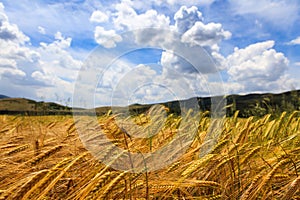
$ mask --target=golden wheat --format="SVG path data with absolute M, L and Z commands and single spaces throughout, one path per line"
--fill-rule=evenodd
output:
M 300 187 L 300 177 L 298 177 L 294 180 L 293 180 L 287 189 L 287 191 L 283 197 L 282 196 L 282 200 L 290 200 L 292 197 L 297 191 Z
M 9 116 L 0 116 L 0 151 L 1 155 L 0 166 L 0 199 L 85 199 L 215 199 L 295 199 L 300 195 L 299 188 L 300 149 L 299 144 L 300 123 L 299 110 L 291 113 L 283 113 L 278 117 L 267 115 L 260 117 L 239 118 L 237 111 L 233 117 L 222 120 L 220 128 L 214 135 L 220 137 L 212 147 L 212 152 L 199 159 L 200 150 L 209 132 L 209 127 L 217 122 L 208 118 L 208 113 L 202 113 L 199 118 L 199 123 L 188 121 L 171 113 L 167 117 L 164 126 L 153 127 L 161 130 L 150 139 L 130 139 L 124 136 L 115 119 L 119 116 L 109 114 L 98 117 L 98 124 L 88 119 L 82 123 L 67 116 L 39 116 L 35 117 Z M 177 128 L 187 129 L 196 127 L 195 139 L 180 158 L 172 164 L 156 171 L 140 173 L 119 172 L 112 168 L 113 164 L 135 149 L 145 152 L 152 151 L 154 152 L 170 142 L 181 131 Z M 107 147 L 98 152 L 94 152 L 95 157 L 89 154 L 80 140 L 76 129 L 78 125 L 90 142 L 98 141 L 100 145 Z M 145 132 L 149 131 L 151 120 L 160 125 L 161 118 L 154 116 L 150 119 L 147 115 L 137 115 L 123 120 L 131 120 L 141 127 L 139 131 Z M 179 146 L 167 155 L 161 155 L 159 162 L 169 159 L 180 151 Z M 31 146 L 35 141 L 39 142 L 38 150 L 40 155 L 34 155 L 35 151 Z M 151 155 L 142 160 L 137 161 L 147 163 L 153 161 Z M 115 146 L 125 149 L 117 154 Z M 102 159 L 111 161 L 109 163 L 101 163 Z M 182 123 L 189 124 L 182 127 Z M 102 140 L 105 136 L 109 140 Z

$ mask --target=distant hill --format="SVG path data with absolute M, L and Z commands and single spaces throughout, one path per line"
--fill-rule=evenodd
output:
M 0 94 L 0 99 L 9 98 L 10 98 L 10 97 Z
M 278 114 L 284 111 L 291 112 L 295 110 L 300 110 L 300 90 L 293 90 L 295 91 L 290 91 L 282 93 L 276 94 L 269 93 L 259 94 L 237 95 L 231 95 L 227 97 L 227 104 L 232 106 L 227 109 L 227 113 L 230 115 L 237 110 L 240 111 L 239 115 L 243 117 L 253 116 L 260 116 L 264 115 L 268 113 L 273 114 Z
M 260 116 L 270 113 L 275 115 L 285 111 L 289 111 L 300 110 L 300 90 L 295 90 L 278 94 L 267 93 L 261 94 L 233 95 L 226 96 L 227 105 L 225 109 L 228 116 L 234 115 L 235 111 L 239 110 L 239 117 Z M 0 114 L 14 114 L 37 115 L 72 115 L 72 108 L 57 104 L 56 103 L 40 102 L 22 98 L 0 98 Z M 140 104 L 134 104 L 129 106 L 129 111 L 133 114 L 143 113 L 149 109 L 153 104 L 142 105 Z M 171 101 L 169 102 L 159 103 L 169 108 L 170 112 L 176 114 L 180 115 L 180 105 L 179 101 Z M 211 98 L 209 97 L 201 98 L 203 97 L 197 97 L 200 110 L 204 111 L 206 110 L 210 110 L 211 106 Z M 107 106 L 105 107 L 101 107 L 95 108 L 97 115 L 101 115 L 107 113 L 111 108 Z M 90 114 L 89 110 L 79 108 L 75 109 L 77 114 Z
M 300 90 L 295 90 L 277 94 L 267 93 L 258 94 L 236 95 L 230 95 L 226 96 L 226 112 L 227 116 L 232 116 L 239 109 L 239 117 L 262 116 L 269 113 L 275 115 L 280 115 L 284 111 L 291 112 L 295 110 L 300 110 Z M 210 110 L 211 106 L 211 97 L 198 97 L 198 103 L 200 110 L 205 111 Z M 170 112 L 177 114 L 181 113 L 179 101 L 169 101 L 171 102 L 159 103 L 164 105 L 170 109 Z M 133 113 L 141 113 L 145 111 L 152 106 L 151 104 L 147 105 L 134 104 L 134 105 L 129 106 L 129 110 Z
M 0 114 L 22 114 L 41 115 L 46 114 L 44 115 L 51 114 L 57 114 L 59 113 L 66 114 L 70 113 L 71 109 L 71 108 L 54 103 L 42 102 L 44 101 L 38 102 L 33 100 L 22 98 L 4 98 L 0 99 Z

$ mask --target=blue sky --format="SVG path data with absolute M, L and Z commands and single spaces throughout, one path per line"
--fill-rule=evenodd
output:
M 94 95 L 97 105 L 109 105 L 117 98 L 123 97 L 129 103 L 137 102 L 146 103 L 185 98 L 195 95 L 204 96 L 219 94 L 265 92 L 280 92 L 293 89 L 300 89 L 300 28 L 300 2 L 296 0 L 264 0 L 258 1 L 236 0 L 205 0 L 201 1 L 155 0 L 144 1 L 130 0 L 112 1 L 78 0 L 61 1 L 49 0 L 44 1 L 40 0 L 33 1 L 25 0 L 14 1 L 0 0 L 0 94 L 16 97 L 24 97 L 38 100 L 53 101 L 64 103 L 73 98 L 75 85 L 83 90 L 79 95 Z M 98 68 L 89 73 L 99 73 L 88 80 L 77 80 L 78 75 L 85 72 L 81 69 L 95 53 L 101 55 L 93 67 Z M 128 48 L 131 44 L 139 49 L 128 52 L 125 56 L 115 57 L 120 50 Z M 199 48 L 203 48 L 214 64 L 203 64 L 205 57 Z M 173 45 L 178 41 L 192 48 L 183 50 Z M 104 59 L 111 59 L 112 65 L 103 66 Z M 162 30 L 176 31 L 176 36 L 169 35 Z M 189 61 L 201 67 L 196 72 Z M 142 30 L 145 28 L 156 28 L 154 32 Z M 187 59 L 177 54 L 187 55 L 194 55 Z M 213 67 L 217 70 L 216 74 L 209 73 Z M 198 47 L 199 52 L 187 52 Z M 135 30 L 139 30 L 132 33 L 130 38 L 127 34 Z M 216 81 L 217 75 L 222 77 Z

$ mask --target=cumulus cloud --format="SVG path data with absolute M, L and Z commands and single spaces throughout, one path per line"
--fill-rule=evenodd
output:
M 117 82 L 115 82 L 113 88 L 112 100 L 114 105 L 127 105 L 132 99 L 136 99 L 137 98 L 140 100 L 149 98 L 149 96 L 145 93 L 145 89 L 147 85 L 153 83 L 153 78 L 154 80 L 157 74 L 156 71 L 147 66 L 141 64 L 125 71 L 127 73 L 118 75 L 122 75 L 113 80 Z M 135 103 L 137 102 L 132 102 Z
M 187 31 L 189 29 L 198 21 L 202 21 L 203 19 L 202 14 L 195 5 L 189 8 L 185 7 L 187 6 L 183 6 L 175 13 L 174 18 L 175 22 L 175 26 L 178 32 L 183 33 Z
M 57 100 L 56 93 L 62 98 L 71 96 L 73 83 L 76 79 L 77 71 L 81 65 L 81 61 L 75 59 L 68 51 L 70 49 L 72 38 L 63 36 L 61 32 L 57 32 L 54 37 L 54 41 L 50 43 L 42 43 L 37 47 L 32 46 L 30 42 L 30 38 L 21 31 L 17 25 L 10 23 L 10 22 L 4 10 L 4 6 L 0 2 L 0 79 L 1 91 L 10 96 L 19 96 L 33 98 L 37 99 L 42 96 L 50 100 Z M 39 30 L 43 30 L 41 26 Z
M 111 48 L 115 47 L 117 42 L 121 42 L 122 41 L 122 37 L 115 32 L 115 30 L 106 30 L 102 27 L 101 26 L 97 26 L 95 29 L 94 36 L 97 43 L 107 48 Z
M 11 24 L 4 10 L 4 7 L 2 3 L 0 3 L 0 64 L 1 68 L 0 71 L 0 75 L 1 79 L 6 78 L 13 80 L 18 80 L 23 79 L 26 75 L 25 69 L 19 66 L 22 64 L 26 64 L 26 62 L 33 64 L 38 58 L 39 54 L 34 51 L 29 49 L 25 44 L 29 42 L 29 38 L 21 31 L 19 29 L 16 24 Z
M 300 36 L 298 37 L 295 39 L 294 39 L 287 43 L 289 45 L 300 45 Z
M 197 73 L 197 70 L 193 65 L 183 58 L 175 54 L 174 52 L 170 51 L 166 51 L 162 52 L 161 60 L 161 64 L 164 68 L 163 69 L 165 73 L 166 78 L 176 79 L 178 75 L 178 73 Z M 177 73 L 173 73 L 176 72 L 177 70 Z
M 95 8 L 102 9 L 101 2 L 92 6 L 88 3 L 55 3 L 46 8 L 41 2 L 36 5 L 37 14 L 25 14 L 32 17 L 32 24 L 22 21 L 16 25 L 10 23 L 4 11 L 4 7 L 0 2 L 0 88 L 2 92 L 10 90 L 22 94 L 29 94 L 34 97 L 41 96 L 53 100 L 58 96 L 62 99 L 72 94 L 78 71 L 83 63 L 75 56 L 73 47 L 79 43 L 72 45 L 72 38 L 80 39 L 89 37 L 90 32 L 94 31 L 94 40 L 105 48 L 98 49 L 113 48 L 107 51 L 109 55 L 101 55 L 101 60 L 93 60 L 98 64 L 115 58 L 112 52 L 117 51 L 116 45 L 126 45 L 130 39 L 138 47 L 145 47 L 149 46 L 162 47 L 161 55 L 156 54 L 155 63 L 161 64 L 161 69 L 154 69 L 148 64 L 135 66 L 140 62 L 144 62 L 142 58 L 136 58 L 133 63 L 120 61 L 110 68 L 106 70 L 95 95 L 100 101 L 101 106 L 111 103 L 111 92 L 117 88 L 122 92 L 115 93 L 115 97 L 127 97 L 132 100 L 146 103 L 197 96 L 223 94 L 222 85 L 228 88 L 230 92 L 268 91 L 287 88 L 297 83 L 286 74 L 288 66 L 288 60 L 285 55 L 275 50 L 274 41 L 261 42 L 241 48 L 236 48 L 233 53 L 225 58 L 221 52 L 222 42 L 231 38 L 231 33 L 225 25 L 217 22 L 206 21 L 202 14 L 195 5 L 211 5 L 216 0 L 192 1 L 185 2 L 174 0 L 141 2 L 137 0 L 122 0 L 104 10 L 95 10 Z M 298 15 L 293 8 L 282 0 L 263 0 L 259 2 L 253 2 L 230 0 L 229 4 L 234 14 L 252 19 L 255 24 L 263 28 L 266 21 L 283 27 L 293 24 Z M 81 84 L 83 92 L 96 92 L 92 84 L 98 81 L 103 71 L 97 69 L 91 72 L 87 73 L 88 81 Z M 229 75 L 229 82 L 223 83 L 209 76 L 223 69 L 223 74 Z M 288 43 L 292 45 L 300 44 L 298 37 Z M 133 38 L 128 38 L 128 30 L 133 30 Z M 125 91 L 133 93 L 136 97 L 121 93 Z M 33 28 L 39 40 L 34 39 L 32 32 Z M 38 45 L 36 41 L 41 41 L 40 37 L 46 39 Z M 25 32 L 30 35 L 31 39 L 21 31 L 20 27 Z M 72 8 L 81 5 L 84 9 Z M 22 2 L 20 7 L 28 9 Z M 14 21 L 19 18 L 20 14 L 15 16 Z M 3 85 L 7 85 L 7 89 L 3 91 Z M 54 41 L 49 40 L 54 34 Z M 71 16 L 70 11 L 77 13 Z M 40 34 L 51 34 L 46 37 Z M 152 86 L 146 84 L 151 83 L 157 84 Z M 58 28 L 62 32 L 56 32 Z
M 222 27 L 222 25 L 218 23 L 211 23 L 205 24 L 201 21 L 197 21 L 193 26 L 182 35 L 182 41 L 186 43 L 189 43 L 193 45 L 197 45 L 205 47 L 209 47 L 212 51 L 219 51 L 219 45 L 218 45 L 221 41 L 225 39 L 229 39 L 231 37 L 231 33 L 229 31 L 225 31 Z
M 179 56 L 171 53 L 173 52 L 163 52 L 161 61 L 162 65 L 168 68 L 172 66 L 174 70 L 175 69 L 185 73 L 209 73 L 217 69 L 224 69 L 223 63 L 225 59 L 219 52 L 219 45 L 222 41 L 230 38 L 232 33 L 224 30 L 221 24 L 217 23 L 212 23 L 204 24 L 202 14 L 197 8 L 193 6 L 189 8 L 182 6 L 176 13 L 174 16 L 176 30 L 179 31 L 179 38 L 175 38 L 175 40 L 179 40 L 183 44 L 188 44 L 189 47 L 184 54 L 182 58 L 177 57 Z M 173 48 L 174 52 L 182 52 L 184 48 L 180 47 L 176 47 L 175 43 Z M 183 60 L 187 58 L 189 60 Z M 191 62 L 193 63 L 191 66 Z
M 117 4 L 116 7 L 116 13 L 114 13 L 115 18 L 113 20 L 115 27 L 120 30 L 129 29 L 129 30 L 145 28 L 153 27 L 158 28 L 165 28 L 169 27 L 170 21 L 169 17 L 166 16 L 162 14 L 160 14 L 155 10 L 150 9 L 143 13 L 139 14 L 134 9 L 131 1 L 124 0 L 120 2 L 122 3 Z
M 68 37 L 67 38 L 63 37 L 61 33 L 57 32 L 55 35 L 56 40 L 49 44 L 44 43 L 40 43 L 40 47 L 36 50 L 40 53 L 41 57 L 42 65 L 49 62 L 48 66 L 44 67 L 45 71 L 47 68 L 47 70 L 58 69 L 55 67 L 61 67 L 59 68 L 66 69 L 77 70 L 79 69 L 81 65 L 81 61 L 79 61 L 73 58 L 67 50 L 68 49 L 69 49 L 71 44 L 72 38 Z M 70 78 L 74 79 L 74 75 L 68 78 L 70 79 Z M 53 70 L 53 73 L 55 73 L 55 70 Z
M 176 70 L 181 73 L 185 73 L 189 74 L 194 73 L 206 73 L 215 72 L 216 68 L 213 60 L 219 65 L 225 59 L 218 53 L 219 49 L 219 45 L 222 41 L 231 37 L 231 33 L 223 29 L 221 24 L 213 23 L 204 24 L 202 14 L 195 6 L 189 7 L 183 6 L 174 14 L 174 24 L 171 24 L 169 17 L 157 13 L 157 11 L 151 10 L 137 14 L 132 5 L 132 1 L 123 0 L 121 3 L 116 6 L 117 13 L 114 15 L 116 16 L 113 20 L 116 27 L 121 30 L 133 30 L 134 39 L 137 44 L 144 47 L 149 45 L 167 50 L 162 53 L 160 61 L 165 70 L 164 74 L 169 78 L 174 77 L 171 70 Z M 205 48 L 208 52 L 208 53 L 203 49 Z
M 273 41 L 267 41 L 250 45 L 246 48 L 242 49 L 235 48 L 234 53 L 228 56 L 227 62 L 230 67 L 228 72 L 234 80 L 244 80 L 248 78 L 261 78 L 265 79 L 269 81 L 273 81 L 279 78 L 287 68 L 288 64 L 287 58 L 281 53 L 276 52 L 272 47 L 274 46 L 275 42 Z
M 92 22 L 99 23 L 107 22 L 109 18 L 108 17 L 106 14 L 99 10 L 97 10 L 93 12 L 89 20 Z
M 117 30 L 134 30 L 133 33 L 135 38 L 135 42 L 139 45 L 148 46 L 166 47 L 170 50 L 176 52 L 181 51 L 182 46 L 176 46 L 173 41 L 180 41 L 184 44 L 188 44 L 192 47 L 204 47 L 218 64 L 223 61 L 224 58 L 218 53 L 219 49 L 219 45 L 222 41 L 231 37 L 231 33 L 224 30 L 221 24 L 217 23 L 212 23 L 204 24 L 202 14 L 195 5 L 190 7 L 185 6 L 181 6 L 179 10 L 174 14 L 174 25 L 172 25 L 169 17 L 159 13 L 155 10 L 151 9 L 138 14 L 134 8 L 134 1 L 126 0 L 122 0 L 121 2 L 115 5 L 116 12 L 112 14 L 114 25 Z M 108 48 L 115 47 L 115 43 L 121 40 L 113 30 L 106 31 L 103 27 L 95 27 L 95 39 L 99 45 L 100 44 Z M 174 60 L 170 60 L 170 52 L 167 54 L 162 54 L 161 62 L 165 66 L 176 66 L 178 70 L 184 71 L 188 73 L 195 72 L 195 69 L 187 62 L 182 59 L 178 59 L 175 55 L 171 56 Z M 204 66 L 202 56 L 199 60 L 197 65 L 202 65 L 202 71 L 210 71 L 206 69 L 213 68 L 211 65 Z M 194 55 L 195 53 L 186 52 L 183 54 L 193 61 L 200 56 Z M 170 34 L 170 31 L 174 31 L 174 35 Z M 193 54 L 193 59 L 190 55 L 187 54 Z M 202 54 L 202 50 L 198 53 Z
M 1 66 L 0 71 L 0 76 L 1 74 L 0 79 L 1 79 L 5 77 L 6 78 L 13 79 L 11 78 L 16 79 L 20 79 L 26 76 L 25 72 L 16 68 L 6 68 L 4 67 L 2 68 L 3 65 L 0 65 Z
M 196 85 L 194 81 L 183 81 L 180 77 L 188 77 L 198 81 L 198 76 L 203 76 L 208 73 L 216 73 L 218 69 L 221 69 L 220 64 L 225 59 L 219 53 L 219 45 L 222 41 L 231 37 L 231 33 L 223 29 L 222 25 L 217 23 L 204 24 L 202 14 L 195 5 L 191 7 L 183 6 L 174 14 L 174 24 L 171 24 L 169 17 L 158 13 L 154 10 L 149 10 L 138 14 L 133 7 L 133 2 L 128 0 L 124 0 L 116 6 L 116 12 L 113 19 L 115 27 L 120 30 L 134 30 L 133 34 L 135 38 L 134 42 L 143 47 L 148 45 L 164 49 L 161 55 L 160 63 L 162 66 L 162 74 L 155 81 L 162 80 L 169 85 L 176 80 L 180 80 L 178 84 L 185 82 L 189 85 L 185 88 L 195 88 Z M 209 94 L 206 87 L 206 92 L 201 93 Z M 214 65 L 218 62 L 218 66 Z
M 4 11 L 4 6 L 0 1 L 0 38 L 1 40 L 10 41 L 15 41 L 21 44 L 25 44 L 24 43 L 29 41 L 29 38 L 25 35 L 18 29 L 17 25 L 13 24 L 10 23 L 7 16 Z
M 264 91 L 276 88 L 279 88 L 279 81 L 282 85 L 283 76 L 288 67 L 289 62 L 283 53 L 278 52 L 273 48 L 275 43 L 274 41 L 266 41 L 264 42 L 256 43 L 248 46 L 243 49 L 235 48 L 233 53 L 227 57 L 227 63 L 229 67 L 228 72 L 231 80 L 239 83 L 243 85 L 246 91 Z
M 45 43 L 41 43 L 39 47 L 35 50 L 40 54 L 40 58 L 35 70 L 29 76 L 35 81 L 37 86 L 36 93 L 37 96 L 42 96 L 48 99 L 51 99 L 57 101 L 58 96 L 61 99 L 66 99 L 72 96 L 73 91 L 74 83 L 77 77 L 77 73 L 83 63 L 72 56 L 68 50 L 70 49 L 72 38 L 68 37 L 64 37 L 60 31 L 55 34 L 55 40 L 49 44 Z

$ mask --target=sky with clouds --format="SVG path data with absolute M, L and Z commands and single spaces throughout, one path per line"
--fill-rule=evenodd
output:
M 236 0 L 205 0 L 201 1 L 155 0 L 144 1 L 132 0 L 105 1 L 93 0 L 37 0 L 33 1 L 25 0 L 16 1 L 0 0 L 0 93 L 12 97 L 23 97 L 38 100 L 59 102 L 65 104 L 72 100 L 75 87 L 77 96 L 93 96 L 97 105 L 146 103 L 188 98 L 192 96 L 207 96 L 220 94 L 268 92 L 280 92 L 300 88 L 300 18 L 300 2 L 296 0 L 264 0 L 258 1 Z

